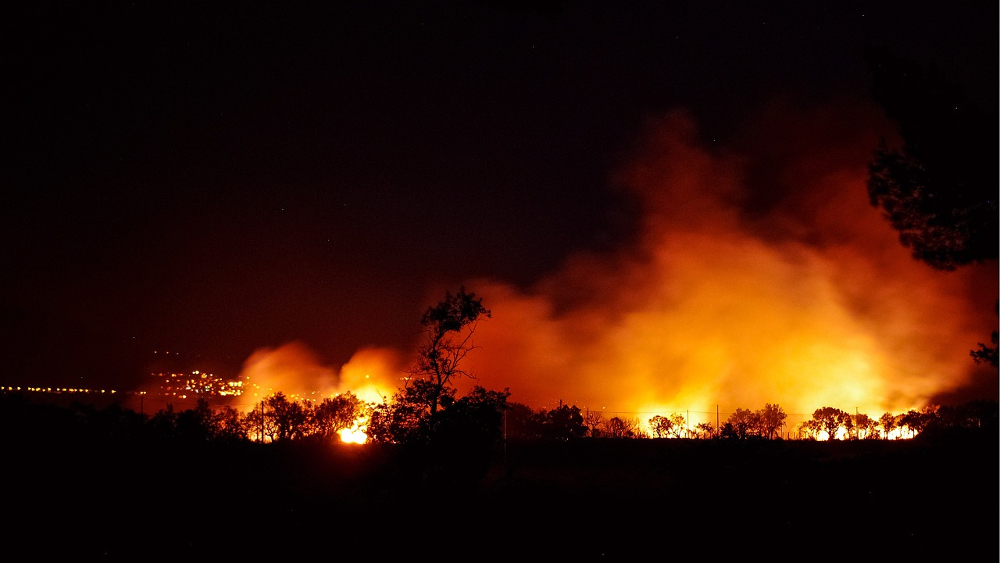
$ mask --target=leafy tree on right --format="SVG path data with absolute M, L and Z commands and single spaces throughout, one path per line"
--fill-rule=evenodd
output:
M 997 114 L 975 106 L 960 89 L 935 73 L 926 71 L 917 64 L 882 50 L 870 50 L 867 59 L 872 72 L 872 96 L 896 124 L 903 146 L 891 149 L 883 139 L 869 165 L 868 191 L 872 205 L 880 208 L 899 236 L 901 243 L 912 251 L 914 257 L 937 269 L 952 270 L 960 266 L 997 260 L 1000 241 L 998 234 Z M 996 331 L 992 331 L 992 346 L 983 343 L 969 353 L 977 363 L 997 366 L 998 348 Z
M 977 107 L 955 86 L 915 64 L 884 51 L 870 51 L 868 57 L 873 76 L 872 93 L 874 99 L 897 125 L 903 146 L 892 149 L 883 139 L 869 166 L 868 190 L 872 205 L 881 208 L 885 217 L 899 233 L 900 242 L 911 250 L 914 257 L 937 269 L 952 270 L 959 266 L 998 259 L 998 217 L 997 116 Z

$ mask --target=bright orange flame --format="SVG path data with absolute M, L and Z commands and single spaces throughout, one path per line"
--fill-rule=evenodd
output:
M 403 366 L 400 354 L 394 350 L 382 348 L 366 348 L 358 351 L 338 372 L 320 363 L 316 354 L 302 343 L 294 342 L 275 349 L 262 349 L 255 352 L 245 363 L 240 379 L 248 381 L 249 395 L 260 399 L 280 391 L 293 400 L 305 399 L 318 403 L 324 398 L 350 392 L 363 401 L 370 403 L 381 403 L 384 397 L 390 397 L 397 389 Z M 339 430 L 341 442 L 363 444 L 368 440 L 364 429 L 356 425 L 352 428 Z M 244 410 L 255 408 L 257 402 L 249 401 L 243 405 Z M 358 420 L 357 424 L 365 424 L 366 420 Z
M 265 397 L 279 391 L 290 397 L 318 400 L 350 391 L 365 402 L 381 402 L 383 397 L 390 396 L 397 390 L 403 367 L 400 353 L 387 348 L 365 348 L 358 351 L 338 370 L 322 364 L 316 353 L 302 343 L 292 342 L 274 349 L 266 348 L 255 351 L 245 363 L 239 379 L 248 381 L 248 392 L 250 396 Z
M 386 348 L 365 348 L 356 352 L 347 363 L 340 368 L 339 377 L 339 392 L 352 391 L 359 399 L 373 403 L 381 403 L 384 397 L 390 397 L 398 390 L 405 367 L 405 361 L 399 352 Z
M 341 429 L 338 433 L 342 442 L 347 443 L 364 444 L 367 440 L 367 436 L 363 431 L 356 429 Z
M 475 336 L 480 348 L 466 358 L 484 387 L 511 387 L 512 399 L 552 407 L 559 399 L 570 404 L 631 412 L 644 421 L 653 414 L 692 411 L 714 423 L 715 409 L 756 408 L 775 402 L 800 421 L 818 407 L 831 406 L 875 415 L 923 407 L 937 395 L 967 384 L 976 370 L 967 353 L 996 324 L 990 309 L 996 294 L 996 269 L 970 267 L 942 273 L 912 259 L 874 207 L 869 207 L 865 188 L 867 159 L 878 138 L 864 135 L 843 140 L 845 146 L 825 146 L 827 139 L 795 139 L 812 147 L 796 147 L 773 175 L 795 189 L 783 200 L 750 214 L 744 203 L 752 197 L 743 181 L 745 159 L 711 153 L 697 146 L 692 121 L 675 113 L 654 128 L 646 153 L 625 169 L 618 180 L 644 203 L 644 225 L 636 246 L 614 255 L 574 255 L 560 271 L 525 291 L 491 279 L 469 282 L 491 307 L 494 318 L 479 325 Z M 981 300 L 969 299 L 969 287 L 986 287 Z M 824 131 L 823 122 L 809 116 L 801 121 Z
M 690 424 L 724 422 L 730 410 L 778 404 L 788 413 L 787 432 L 791 432 L 817 408 L 827 406 L 873 415 L 921 408 L 940 395 L 970 385 L 978 374 L 967 353 L 997 325 L 992 306 L 997 294 L 996 267 L 965 267 L 953 272 L 936 271 L 912 259 L 877 210 L 869 205 L 865 188 L 867 163 L 880 135 L 869 127 L 879 119 L 837 111 L 768 111 L 744 153 L 701 148 L 693 121 L 682 113 L 673 113 L 654 125 L 640 155 L 621 170 L 615 181 L 640 201 L 643 217 L 633 245 L 611 254 L 582 253 L 568 258 L 560 269 L 527 289 L 494 280 L 469 280 L 466 285 L 483 297 L 494 316 L 477 327 L 474 351 L 464 361 L 478 379 L 457 381 L 461 389 L 476 384 L 492 389 L 510 388 L 511 400 L 548 408 L 561 402 L 595 410 L 619 411 L 644 423 L 655 414 L 684 413 Z M 362 349 L 338 371 L 323 366 L 300 344 L 255 353 L 244 370 L 263 389 L 320 389 L 331 395 L 349 390 L 374 403 L 398 389 L 406 355 L 387 349 Z

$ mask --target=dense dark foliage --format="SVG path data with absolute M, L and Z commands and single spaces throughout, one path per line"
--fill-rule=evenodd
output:
M 996 112 L 977 107 L 954 85 L 917 64 L 884 51 L 872 50 L 868 56 L 873 75 L 872 90 L 874 99 L 897 125 L 902 142 L 902 147 L 890 147 L 884 142 L 876 151 L 870 166 L 868 189 L 872 204 L 882 209 L 885 216 L 899 233 L 901 243 L 911 249 L 914 257 L 936 268 L 949 270 L 962 265 L 998 259 L 997 154 L 997 119 Z
M 700 558 L 815 555 L 892 560 L 925 557 L 929 550 L 947 548 L 955 561 L 997 554 L 997 513 L 993 509 L 997 491 L 997 402 L 986 402 L 882 416 L 882 432 L 871 418 L 829 407 L 818 408 L 810 425 L 833 435 L 844 431 L 845 441 L 775 440 L 786 416 L 778 405 L 733 413 L 721 431 L 702 424 L 691 431 L 679 413 L 650 419 L 657 437 L 718 439 L 648 439 L 639 420 L 582 411 L 573 404 L 540 411 L 507 400 L 511 393 L 476 387 L 459 398 L 449 380 L 460 372 L 458 360 L 471 349 L 468 318 L 483 314 L 482 304 L 460 291 L 471 308 L 455 307 L 450 295 L 424 318 L 449 327 L 430 331 L 423 365 L 433 366 L 438 353 L 456 353 L 439 379 L 432 370 L 411 381 L 388 402 L 372 406 L 347 393 L 315 405 L 276 393 L 245 415 L 201 401 L 192 409 L 176 412 L 171 406 L 150 416 L 112 405 L 101 409 L 76 402 L 67 407 L 33 401 L 16 392 L 0 396 L 0 427 L 4 428 L 1 481 L 9 487 L 4 509 L 15 518 L 5 532 L 40 560 L 296 559 L 329 556 L 383 560 L 429 558 L 436 561 L 633 559 L 654 554 Z M 335 433 L 356 424 L 366 417 L 370 444 L 343 445 Z M 865 440 L 901 427 L 917 435 L 916 440 Z M 837 539 L 816 552 L 817 537 Z M 461 338 L 442 349 L 454 332 Z
M 5 429 L 3 466 L 7 513 L 17 517 L 6 532 L 31 547 L 36 557 L 117 560 L 182 557 L 305 557 L 324 549 L 341 556 L 412 557 L 431 548 L 437 560 L 552 557 L 613 560 L 651 553 L 706 557 L 814 553 L 820 537 L 836 537 L 822 546 L 823 555 L 919 560 L 930 550 L 948 549 L 955 561 L 997 554 L 997 403 L 980 402 L 916 414 L 924 420 L 923 432 L 913 441 L 856 440 L 829 442 L 774 440 L 650 440 L 502 438 L 496 433 L 502 417 L 490 392 L 480 391 L 443 412 L 455 420 L 447 439 L 431 444 L 344 444 L 318 436 L 262 444 L 176 431 L 198 417 L 196 409 L 148 418 L 118 407 L 54 406 L 6 393 L 0 403 L 0 419 Z M 496 440 L 489 448 L 464 447 Z
M 587 432 L 580 409 L 576 406 L 564 405 L 549 410 L 543 409 L 535 411 L 526 405 L 518 403 L 513 403 L 508 406 L 505 425 L 506 435 L 509 439 L 520 440 L 568 440 L 584 437 Z

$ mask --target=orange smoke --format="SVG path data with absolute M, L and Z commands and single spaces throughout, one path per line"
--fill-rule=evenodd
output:
M 406 359 L 397 351 L 387 348 L 365 348 L 355 353 L 346 364 L 340 368 L 339 377 L 339 384 L 336 394 L 350 391 L 363 400 L 368 402 L 381 403 L 384 398 L 390 398 L 398 389 L 402 383 L 402 378 L 406 365 Z
M 474 341 L 481 347 L 466 358 L 483 387 L 510 388 L 513 400 L 550 408 L 560 401 L 591 409 L 630 413 L 644 420 L 654 413 L 689 412 L 714 413 L 778 403 L 789 413 L 809 413 L 823 405 L 872 414 L 923 407 L 937 395 L 968 385 L 978 375 L 968 353 L 997 323 L 992 309 L 997 280 L 995 264 L 942 273 L 914 260 L 866 197 L 866 165 L 879 137 L 868 127 L 834 112 L 787 113 L 783 110 L 764 112 L 765 133 L 747 137 L 749 148 L 741 154 L 699 147 L 693 120 L 679 111 L 654 124 L 641 155 L 623 169 L 616 181 L 642 204 L 642 224 L 634 246 L 613 255 L 584 254 L 570 258 L 560 271 L 525 291 L 499 281 L 483 280 L 468 283 L 492 310 L 493 319 L 479 324 Z M 978 299 L 969 299 L 969 287 L 979 288 Z
M 637 199 L 642 213 L 636 235 L 630 246 L 612 254 L 584 253 L 569 257 L 557 272 L 524 290 L 494 279 L 467 282 L 493 312 L 492 319 L 479 323 L 465 364 L 478 378 L 457 382 L 462 392 L 474 383 L 496 390 L 510 388 L 512 400 L 547 409 L 561 402 L 646 420 L 654 414 L 684 413 L 691 424 L 713 420 L 717 408 L 724 413 L 778 403 L 788 414 L 790 427 L 823 405 L 872 415 L 918 409 L 946 394 L 975 384 L 978 377 L 996 381 L 996 373 L 982 374 L 968 354 L 997 325 L 992 306 L 997 294 L 996 264 L 942 273 L 912 259 L 878 210 L 869 205 L 866 191 L 867 163 L 880 137 L 873 127 L 883 122 L 866 113 L 845 113 L 842 108 L 804 112 L 776 106 L 765 111 L 736 148 L 709 150 L 699 143 L 693 119 L 678 111 L 651 125 L 641 151 L 615 177 L 615 183 Z M 262 390 L 331 395 L 350 390 L 367 401 L 380 401 L 398 389 L 403 369 L 414 356 L 382 348 L 361 350 L 339 369 L 322 366 L 306 347 L 293 343 L 274 350 L 261 350 L 248 360 L 243 374 Z
M 266 348 L 255 351 L 245 362 L 240 377 L 245 382 L 247 398 L 261 398 L 279 392 L 296 399 L 317 401 L 349 391 L 367 402 L 381 402 L 383 397 L 391 396 L 399 386 L 399 378 L 403 368 L 402 358 L 398 352 L 384 348 L 364 348 L 355 353 L 347 363 L 337 369 L 323 364 L 316 353 L 302 343 L 292 342 L 276 348 Z

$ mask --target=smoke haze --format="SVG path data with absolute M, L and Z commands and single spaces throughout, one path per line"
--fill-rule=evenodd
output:
M 527 288 L 492 279 L 467 280 L 465 287 L 481 296 L 494 315 L 477 326 L 474 341 L 477 347 L 465 360 L 478 379 L 459 383 L 463 390 L 473 383 L 492 389 L 510 388 L 511 399 L 540 409 L 567 403 L 590 409 L 629 413 L 712 412 L 779 404 L 789 413 L 809 413 L 823 405 L 875 415 L 920 407 L 968 389 L 995 395 L 996 377 L 973 364 L 968 351 L 987 339 L 997 320 L 992 307 L 997 294 L 996 263 L 943 273 L 913 259 L 866 197 L 867 163 L 885 125 L 874 111 L 827 107 L 806 110 L 778 103 L 762 111 L 741 136 L 725 148 L 699 136 L 695 119 L 679 110 L 650 122 L 638 148 L 613 176 L 613 184 L 635 199 L 640 214 L 632 243 L 612 253 L 583 253 L 569 257 L 554 273 Z M 335 392 L 365 388 L 366 398 L 391 395 L 412 352 L 364 349 L 338 371 L 320 367 L 307 350 L 292 345 L 283 349 L 260 352 L 246 362 L 245 375 L 301 389 L 318 387 Z

